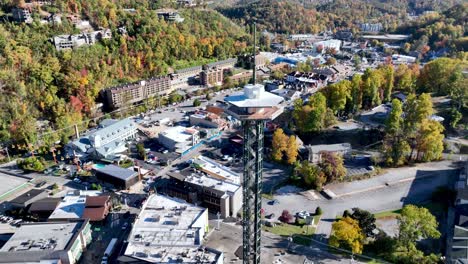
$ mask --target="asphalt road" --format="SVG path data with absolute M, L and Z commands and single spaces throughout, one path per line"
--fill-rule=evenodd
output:
M 273 206 L 267 204 L 268 200 L 264 199 L 263 204 L 266 214 L 275 213 L 276 217 L 280 216 L 282 211 L 286 209 L 293 213 L 303 210 L 314 212 L 318 205 L 322 208 L 323 214 L 316 230 L 316 238 L 324 238 L 328 237 L 331 231 L 331 225 L 337 216 L 341 216 L 344 210 L 349 210 L 354 207 L 358 207 L 373 212 L 378 212 L 392 210 L 400 208 L 406 204 L 417 204 L 428 200 L 436 189 L 440 186 L 446 186 L 452 183 L 458 169 L 449 167 L 447 164 L 437 173 L 432 173 L 422 178 L 413 179 L 409 173 L 399 169 L 399 173 L 407 173 L 408 179 L 393 182 L 387 186 L 374 189 L 368 189 L 362 192 L 354 192 L 331 200 L 321 197 L 314 199 L 299 193 L 289 193 L 273 196 L 281 203 Z M 368 188 L 367 182 L 371 180 L 365 180 L 359 182 L 363 189 Z

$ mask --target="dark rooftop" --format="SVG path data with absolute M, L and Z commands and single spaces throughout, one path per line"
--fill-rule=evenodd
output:
M 27 192 L 21 195 L 10 201 L 10 203 L 23 204 L 24 204 L 32 199 L 37 196 L 45 192 L 45 190 L 39 189 L 32 189 Z
M 29 209 L 30 212 L 49 211 L 54 211 L 61 200 L 61 198 L 45 198 L 43 199 L 42 199 L 32 203 Z

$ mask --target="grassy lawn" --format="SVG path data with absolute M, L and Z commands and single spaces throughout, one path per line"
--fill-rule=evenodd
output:
M 308 226 L 304 224 L 306 220 L 300 219 L 298 224 L 288 224 L 284 223 L 278 224 L 274 227 L 263 226 L 263 230 L 278 235 L 286 237 L 293 236 L 293 241 L 298 244 L 305 245 L 309 245 L 311 236 L 315 233 L 315 226 Z M 317 224 L 320 219 L 320 216 L 314 216 L 314 223 Z
M 401 214 L 401 210 L 403 209 L 396 209 L 398 210 L 394 210 L 381 212 L 374 214 L 374 215 L 376 219 L 387 217 L 395 217 Z

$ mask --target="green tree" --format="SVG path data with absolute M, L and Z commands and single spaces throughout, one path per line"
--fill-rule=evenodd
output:
M 195 99 L 193 102 L 193 107 L 198 107 L 202 104 L 201 103 L 199 99 Z
M 393 99 L 392 102 L 392 109 L 386 121 L 386 133 L 392 136 L 397 136 L 401 135 L 403 123 L 403 112 L 402 103 L 397 99 Z
M 352 208 L 353 212 L 350 217 L 358 221 L 359 226 L 361 229 L 364 235 L 368 237 L 374 237 L 374 230 L 377 228 L 375 224 L 376 220 L 373 214 L 368 211 L 358 208 Z
M 324 126 L 324 120 L 326 113 L 326 100 L 325 96 L 321 93 L 317 93 L 309 98 L 309 102 L 303 106 L 302 104 L 302 100 L 297 100 L 294 105 L 293 117 L 296 125 L 298 129 L 301 133 L 309 132 L 313 132 L 322 130 Z
M 454 129 L 458 126 L 457 125 L 462 118 L 463 117 L 461 113 L 455 108 L 451 108 L 450 113 L 450 127 Z
M 359 254 L 362 253 L 365 237 L 359 225 L 358 221 L 349 217 L 345 217 L 332 224 L 332 232 L 329 239 L 329 244 L 335 247 L 339 247 L 350 250 L 355 254 Z
M 352 78 L 351 83 L 351 87 L 350 96 L 351 108 L 349 112 L 354 113 L 361 109 L 362 105 L 362 96 L 361 81 L 362 83 L 361 75 L 355 74 Z
M 430 62 L 425 65 L 421 71 L 420 76 L 418 80 L 418 86 L 422 92 L 434 92 L 439 95 L 445 95 L 449 94 L 452 87 L 452 82 L 449 80 L 452 79 L 453 74 L 456 74 L 459 61 L 454 59 L 446 58 L 440 58 Z
M 350 95 L 351 82 L 347 80 L 343 80 L 335 84 L 330 85 L 326 87 L 325 92 L 324 92 L 326 97 L 328 106 L 332 109 L 335 114 L 336 114 L 340 111 L 345 109 L 346 103 Z
M 146 152 L 143 144 L 141 143 L 139 143 L 136 145 L 138 156 L 141 160 L 146 160 Z
M 450 76 L 449 81 L 451 85 L 449 92 L 450 95 L 457 110 L 459 110 L 467 106 L 468 100 L 468 81 L 466 77 L 464 76 L 460 67 L 457 67 L 452 75 Z
M 395 79 L 394 74 L 394 70 L 393 66 L 389 65 L 385 65 L 387 66 L 381 68 L 380 70 L 383 72 L 384 79 L 384 86 L 383 101 L 388 102 L 391 100 L 391 96 L 393 89 Z
M 401 245 L 408 247 L 413 244 L 417 241 L 421 239 L 435 238 L 439 238 L 441 235 L 437 228 L 438 228 L 438 224 L 435 217 L 429 212 L 429 210 L 423 207 L 418 207 L 414 205 L 406 205 L 402 210 L 400 216 L 398 216 L 399 228 L 398 240 L 403 244 Z

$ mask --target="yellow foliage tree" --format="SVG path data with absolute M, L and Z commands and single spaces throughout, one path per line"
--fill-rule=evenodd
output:
M 286 152 L 287 162 L 289 164 L 293 164 L 296 162 L 298 154 L 298 147 L 296 139 L 296 136 L 293 135 L 289 137 L 287 144 Z
M 284 132 L 281 128 L 277 128 L 279 129 L 276 129 L 273 135 L 272 144 L 272 159 L 276 161 L 281 161 L 283 156 L 283 151 L 287 150 L 288 142 L 288 138 L 284 133 Z
M 345 217 L 340 220 L 332 224 L 332 233 L 329 240 L 329 243 L 331 246 L 344 248 L 350 250 L 355 254 L 358 254 L 362 253 L 365 236 L 362 231 L 357 220 L 353 219 L 349 217 Z

